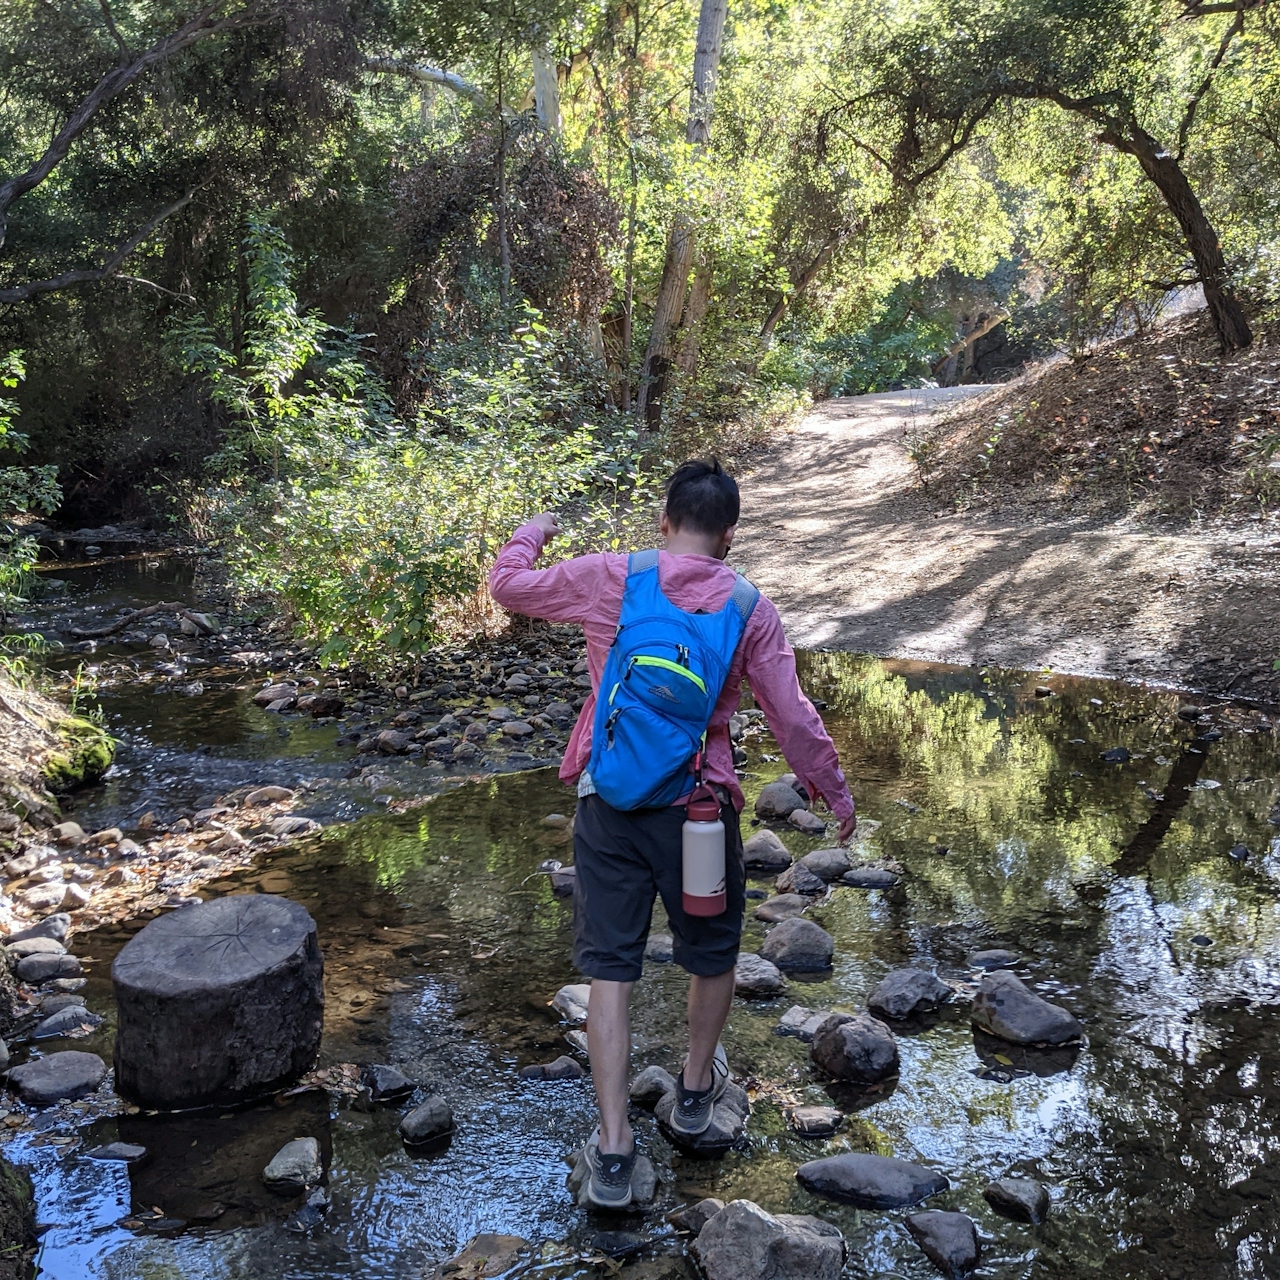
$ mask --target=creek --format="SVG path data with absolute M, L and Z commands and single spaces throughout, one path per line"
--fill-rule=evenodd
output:
M 773 1212 L 815 1213 L 839 1226 L 850 1246 L 848 1277 L 935 1276 L 893 1212 L 858 1211 L 808 1196 L 793 1179 L 799 1163 L 847 1148 L 908 1157 L 947 1174 L 952 1186 L 927 1207 L 961 1209 L 979 1224 L 985 1277 L 1262 1277 L 1280 1275 L 1280 836 L 1267 819 L 1276 800 L 1280 748 L 1266 716 L 1215 712 L 1221 737 L 1177 715 L 1186 697 L 1127 685 L 812 652 L 799 655 L 802 683 L 824 712 L 864 817 L 881 823 L 868 843 L 905 870 L 896 890 L 836 889 L 808 913 L 836 938 L 833 971 L 772 1001 L 735 1001 L 725 1038 L 730 1064 L 755 1097 L 744 1144 L 712 1163 L 682 1157 L 641 1113 L 637 1130 L 663 1181 L 653 1210 L 614 1221 L 577 1210 L 565 1188 L 566 1156 L 593 1127 L 591 1081 L 524 1082 L 517 1069 L 569 1051 L 550 996 L 577 978 L 569 963 L 571 907 L 536 870 L 545 858 L 572 859 L 563 833 L 541 820 L 574 804 L 550 768 L 451 785 L 424 805 L 399 814 L 340 790 L 352 752 L 335 744 L 340 728 L 266 715 L 242 688 L 188 696 L 119 684 L 100 691 L 107 722 L 124 744 L 112 778 L 75 798 L 73 817 L 92 830 L 162 797 L 178 808 L 229 787 L 285 774 L 333 781 L 304 812 L 334 825 L 201 888 L 200 895 L 268 891 L 300 901 L 316 919 L 326 964 L 326 1024 L 320 1064 L 390 1062 L 451 1101 L 458 1131 L 445 1150 L 416 1156 L 398 1140 L 395 1110 L 358 1110 L 318 1090 L 231 1112 L 132 1116 L 95 1100 L 49 1110 L 8 1132 L 6 1154 L 32 1171 L 43 1233 L 38 1265 L 49 1280 L 337 1280 L 411 1280 L 485 1230 L 542 1243 L 538 1277 L 614 1275 L 649 1280 L 694 1275 L 663 1213 L 704 1196 L 747 1197 Z M 772 1031 L 790 1004 L 859 1011 L 883 974 L 908 962 L 934 969 L 959 992 L 931 1023 L 900 1032 L 901 1076 L 891 1090 L 857 1098 L 814 1078 L 805 1044 Z M 1080 1051 L 1045 1054 L 975 1040 L 964 997 L 976 977 L 965 957 L 990 946 L 1016 950 L 1025 982 L 1079 1016 L 1087 1035 Z M 678 1069 L 685 979 L 672 965 L 650 964 L 634 993 L 634 1064 Z M 262 1187 L 260 1170 L 285 1141 L 304 1134 L 321 1139 L 332 1202 L 321 1225 L 300 1232 L 288 1203 Z M 109 962 L 142 922 L 128 921 L 72 937 L 90 977 L 83 995 L 107 1020 L 88 1040 L 43 1042 L 38 1049 L 89 1048 L 110 1060 L 113 1018 Z M 989 1179 L 1010 1174 L 1037 1177 L 1051 1188 L 1053 1213 L 1039 1228 L 997 1218 L 981 1196 Z M 834 1101 L 848 1116 L 838 1136 L 815 1142 L 789 1130 L 786 1105 Z M 747 737 L 745 834 L 755 793 L 787 767 L 769 735 Z M 596 1233 L 613 1229 L 645 1237 L 638 1259 L 602 1263 Z M 149 1159 L 133 1167 L 86 1158 L 88 1149 L 116 1139 L 148 1147 Z M 830 843 L 781 829 L 795 854 Z M 744 950 L 756 950 L 764 934 L 749 905 Z M 1132 758 L 1107 764 L 1101 753 L 1119 746 Z

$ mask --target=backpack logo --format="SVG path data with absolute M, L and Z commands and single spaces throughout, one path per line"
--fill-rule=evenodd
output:
M 677 694 L 673 691 L 669 685 L 651 685 L 648 686 L 648 692 L 653 696 L 677 705 L 680 700 Z

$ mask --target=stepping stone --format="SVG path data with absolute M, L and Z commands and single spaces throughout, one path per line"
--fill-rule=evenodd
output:
M 748 1200 L 735 1200 L 709 1219 L 690 1248 L 707 1280 L 839 1280 L 847 1254 L 847 1246 L 838 1227 L 809 1215 L 771 1214 Z
M 740 953 L 735 971 L 735 993 L 745 998 L 770 998 L 782 994 L 786 988 L 786 982 L 777 966 L 755 953 Z
M 834 940 L 830 934 L 814 922 L 803 918 L 792 918 L 783 921 L 769 932 L 760 948 L 759 954 L 782 970 L 812 972 L 825 970 L 830 967 L 834 950 Z
M 808 807 L 806 802 L 789 784 L 779 780 L 770 783 L 761 789 L 755 804 L 755 812 L 758 817 L 767 820 L 787 819 L 796 809 L 804 810 Z
M 819 1011 L 796 1005 L 788 1009 L 774 1029 L 775 1034 L 795 1037 L 807 1043 L 811 1042 L 817 1030 L 830 1015 L 830 1011 Z
M 62 943 L 52 938 L 46 937 L 35 937 L 7 944 L 5 949 L 13 959 L 20 960 L 28 956 L 39 954 L 61 955 L 65 953 L 66 949 Z
M 114 1060 L 117 1092 L 142 1106 L 161 1110 L 234 1102 L 272 1092 L 297 1079 L 315 1063 L 323 1022 L 323 964 L 314 921 L 302 906 L 271 894 L 232 895 L 184 908 L 153 920 L 124 946 L 112 965 L 118 1021 Z
M 1048 1191 L 1041 1183 L 1032 1179 L 1016 1178 L 1006 1178 L 993 1181 L 983 1191 L 984 1198 L 996 1212 L 1015 1220 L 1034 1225 L 1038 1225 L 1044 1222 L 1050 1211 L 1050 1199 Z
M 935 1009 L 951 997 L 952 989 L 932 973 L 914 968 L 904 968 L 891 971 L 877 986 L 868 999 L 868 1005 L 873 1013 L 895 1020 L 901 1020 Z
M 789 867 L 792 862 L 790 852 L 774 832 L 766 829 L 757 832 L 745 841 L 743 848 L 745 867 L 749 875 L 775 875 Z
M 586 1075 L 586 1071 L 576 1060 L 566 1055 L 562 1055 L 550 1063 L 540 1064 L 529 1064 L 519 1070 L 518 1074 L 521 1079 L 532 1080 L 556 1080 L 579 1079 Z
M 587 1019 L 590 984 L 569 984 L 559 989 L 550 1004 L 568 1020 L 574 1022 L 581 1022 Z
M 787 1115 L 790 1125 L 800 1136 L 812 1138 L 824 1138 L 834 1135 L 844 1123 L 844 1114 L 836 1108 L 818 1105 L 796 1107 Z
M 31 1033 L 33 1039 L 41 1039 L 71 1035 L 77 1032 L 87 1032 L 99 1026 L 104 1021 L 100 1016 L 90 1013 L 83 1004 L 67 1006 L 54 1012 L 37 1024 Z
M 806 834 L 814 836 L 824 835 L 826 831 L 826 824 L 822 818 L 807 809 L 800 808 L 792 811 L 787 820 L 789 824 Z
M 398 1130 L 404 1142 L 411 1146 L 427 1144 L 446 1136 L 453 1131 L 454 1125 L 451 1109 L 444 1097 L 434 1095 L 407 1113 L 400 1122 Z
M 106 1076 L 106 1064 L 97 1054 L 74 1051 L 64 1051 L 33 1060 L 4 1072 L 4 1079 L 23 1102 L 39 1107 L 49 1106 L 61 1100 L 77 1100 L 96 1090 Z
M 882 869 L 867 867 L 853 868 L 841 876 L 835 883 L 839 885 L 860 889 L 890 889 L 899 883 L 899 876 Z
M 932 1210 L 908 1216 L 905 1225 L 924 1253 L 948 1280 L 961 1280 L 977 1267 L 980 1256 L 980 1248 L 975 1227 L 972 1221 L 963 1213 Z
M 362 1083 L 369 1089 L 371 1100 L 377 1104 L 393 1106 L 407 1100 L 414 1090 L 414 1082 L 393 1066 L 382 1064 L 375 1064 L 363 1068 L 361 1072 Z
M 812 899 L 801 895 L 784 893 L 777 895 L 767 901 L 754 912 L 755 918 L 768 923 L 776 923 L 799 916 L 813 903 Z
M 801 857 L 798 864 L 824 881 L 829 883 L 851 870 L 852 865 L 848 851 L 840 848 L 820 849 Z
M 707 1197 L 693 1205 L 684 1207 L 668 1214 L 666 1220 L 679 1231 L 695 1236 L 699 1234 L 708 1221 L 725 1207 L 725 1201 L 715 1197 Z
M 827 1076 L 837 1081 L 866 1085 L 874 1084 L 897 1075 L 899 1070 L 899 1051 L 893 1034 L 885 1024 L 870 1016 L 833 1013 L 822 1022 L 814 1034 L 810 1050 L 812 1062 Z
M 982 975 L 973 1003 L 972 1020 L 976 1026 L 994 1036 L 1018 1044 L 1062 1044 L 1080 1039 L 1084 1031 L 1076 1018 L 1065 1009 L 1049 1002 L 1031 992 L 1011 971 L 999 970 Z
M 799 1167 L 796 1176 L 802 1187 L 818 1196 L 866 1209 L 895 1209 L 915 1204 L 949 1188 L 947 1177 L 914 1163 L 893 1157 L 850 1152 L 809 1162 Z
M 1012 968 L 1021 962 L 1021 958 L 1018 953 L 1004 949 L 990 949 L 974 952 L 968 958 L 968 964 L 974 968 L 985 970 L 992 970 Z
M 288 1142 L 278 1151 L 263 1171 L 263 1181 L 273 1190 L 286 1194 L 296 1194 L 318 1184 L 323 1178 L 323 1166 L 319 1143 L 314 1137 L 302 1137 Z
M 649 1157 L 639 1154 L 633 1168 L 631 1182 L 632 1204 L 641 1209 L 651 1204 L 655 1196 L 658 1183 L 656 1171 Z M 590 1168 L 584 1147 L 571 1157 L 573 1167 L 568 1178 L 568 1186 L 579 1207 L 594 1209 L 587 1196 L 586 1184 L 590 1175 Z
M 650 1065 L 642 1070 L 630 1086 L 629 1095 L 631 1101 L 648 1110 L 652 1110 L 665 1095 L 675 1089 L 676 1081 L 670 1073 L 660 1066 Z
M 5 942 L 9 945 L 35 938 L 50 938 L 64 944 L 70 932 L 71 919 L 69 914 L 61 912 L 46 917 L 34 925 L 11 934 Z
M 823 896 L 827 891 L 827 883 L 801 864 L 796 863 L 776 878 L 775 887 L 779 894 L 798 894 L 813 898 Z
M 714 1106 L 711 1126 L 702 1134 L 692 1137 L 679 1134 L 670 1128 L 670 1118 L 678 1097 L 674 1088 L 660 1099 L 655 1108 L 655 1114 L 664 1135 L 675 1145 L 691 1155 L 711 1158 L 721 1156 L 739 1142 L 745 1133 L 750 1112 L 750 1103 L 746 1093 L 736 1082 L 730 1081 Z
M 19 961 L 15 968 L 16 975 L 21 982 L 37 985 L 53 979 L 64 978 L 75 978 L 81 976 L 83 971 L 80 961 L 73 955 L 41 952 L 27 956 Z

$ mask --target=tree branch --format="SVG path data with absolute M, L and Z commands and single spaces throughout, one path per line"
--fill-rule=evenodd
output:
M 122 64 L 130 58 L 131 52 L 122 37 L 116 25 L 107 0 L 98 0 L 107 27 L 121 55 Z
M 940 371 L 943 365 L 967 346 L 975 342 L 1010 317 L 1009 312 L 996 312 L 975 326 L 975 328 L 954 342 L 942 357 L 933 364 L 932 370 L 935 374 Z
M 39 159 L 25 171 L 0 183 L 0 248 L 4 244 L 8 211 L 14 202 L 45 180 L 100 111 L 146 71 L 200 40 L 223 31 L 267 21 L 276 9 L 272 3 L 259 10 L 247 9 L 233 15 L 217 16 L 228 0 L 214 0 L 183 25 L 128 63 L 119 65 L 103 76 L 73 111 Z
M 419 81 L 448 89 L 457 94 L 470 100 L 482 110 L 490 110 L 491 104 L 486 94 L 478 87 L 456 73 L 426 64 L 415 64 L 398 58 L 370 56 L 366 58 L 366 65 L 369 69 L 382 72 L 400 74 Z
M 1185 153 L 1187 138 L 1200 102 L 1210 87 L 1226 55 L 1234 37 L 1244 30 L 1244 15 L 1243 0 L 1238 0 L 1234 19 L 1222 36 L 1218 49 L 1208 68 L 1202 81 L 1187 103 L 1178 131 L 1176 158 L 1180 163 Z
M 1199 0 L 1189 0 L 1181 16 L 1185 19 L 1193 20 L 1200 17 L 1219 14 L 1240 12 L 1244 10 L 1261 9 L 1267 4 L 1269 0 L 1224 0 L 1214 3 L 1204 3 Z
M 194 197 L 195 191 L 188 193 L 156 215 L 136 233 L 121 243 L 99 268 L 72 269 L 56 277 L 0 290 L 0 303 L 14 304 L 27 301 L 40 294 L 58 290 L 77 284 L 100 281 L 114 275 L 121 263 L 166 219 L 185 207 Z M 150 284 L 152 282 L 129 277 L 139 283 Z

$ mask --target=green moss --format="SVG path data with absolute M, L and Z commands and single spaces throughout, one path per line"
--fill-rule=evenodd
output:
M 70 717 L 58 723 L 57 732 L 63 748 L 48 755 L 44 764 L 44 776 L 51 789 L 64 791 L 95 782 L 103 775 L 113 760 L 117 743 L 98 723 L 81 717 Z

